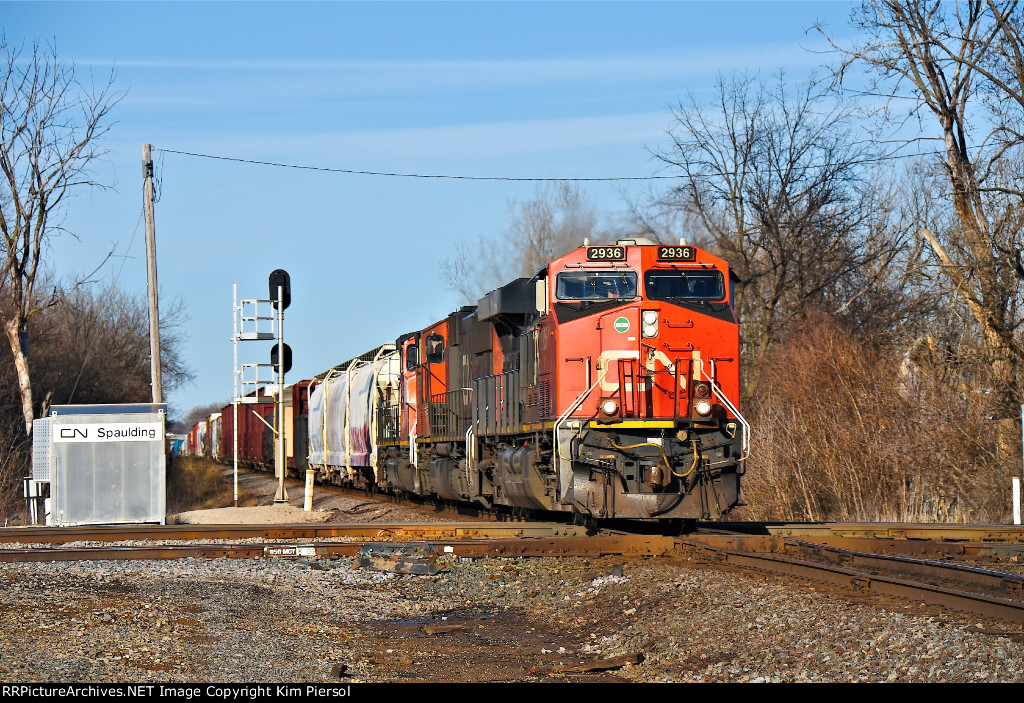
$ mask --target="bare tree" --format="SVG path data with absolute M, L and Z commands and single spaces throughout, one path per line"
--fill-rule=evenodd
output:
M 37 386 L 57 403 L 93 403 L 148 402 L 151 398 L 151 386 L 148 305 L 143 296 L 132 295 L 109 284 L 100 288 L 78 285 L 61 295 L 59 304 L 34 317 L 29 332 L 33 345 L 37 347 L 32 366 Z M 167 306 L 160 318 L 162 375 L 169 391 L 191 381 L 192 375 L 181 357 L 185 316 L 184 303 L 177 298 Z
M 782 330 L 811 306 L 838 312 L 850 308 L 880 277 L 900 247 L 888 220 L 892 209 L 863 164 L 871 162 L 869 150 L 854 138 L 855 110 L 812 81 L 789 85 L 781 74 L 772 85 L 746 74 L 729 80 L 719 77 L 714 105 L 700 105 L 692 96 L 673 110 L 675 123 L 669 147 L 654 155 L 681 173 L 679 185 L 663 199 L 663 205 L 684 209 L 699 220 L 703 230 L 697 242 L 714 249 L 728 259 L 739 280 L 738 309 L 747 361 L 761 359 Z M 746 374 L 748 394 L 756 382 L 756 371 Z M 850 283 L 858 275 L 859 285 Z
M 205 420 L 212 414 L 219 412 L 225 407 L 231 404 L 230 398 L 221 401 L 195 407 L 190 410 L 178 421 L 174 425 L 174 430 L 182 434 L 187 434 L 198 423 Z
M 30 360 L 33 386 L 37 390 L 43 413 L 47 404 L 70 403 L 89 404 L 135 402 L 147 402 L 151 399 L 149 355 L 148 305 L 144 295 L 130 294 L 110 284 L 105 286 L 73 285 L 65 292 L 60 284 L 42 275 L 37 283 L 54 291 L 60 303 L 37 311 L 29 320 L 28 333 L 34 351 Z M 19 501 L 22 479 L 26 474 L 30 459 L 30 439 L 26 437 L 17 376 L 10 351 L 0 348 L 0 506 L 16 506 Z M 172 388 L 191 381 L 192 376 L 181 356 L 181 347 L 185 339 L 184 310 L 177 299 L 167 306 L 160 320 L 162 337 L 161 360 L 165 382 Z M 9 297 L 0 292 L 0 308 L 10 305 Z
M 14 356 L 26 433 L 31 436 L 34 405 L 29 363 L 28 324 L 34 313 L 57 302 L 53 296 L 41 295 L 36 286 L 46 238 L 60 229 L 60 219 L 70 195 L 83 187 L 97 186 L 90 169 L 105 153 L 97 143 L 109 128 L 107 120 L 109 112 L 122 96 L 113 90 L 113 73 L 105 84 L 84 83 L 76 77 L 75 65 L 60 60 L 53 45 L 33 45 L 30 52 L 9 47 L 4 37 L 0 36 L 0 50 L 4 58 L 0 87 L 0 244 L 0 282 L 10 304 L 3 307 L 3 326 Z
M 1016 0 L 1001 2 L 975 0 L 953 3 L 919 0 L 873 0 L 862 3 L 854 17 L 855 26 L 868 32 L 869 39 L 849 47 L 832 44 L 845 58 L 836 75 L 845 78 L 851 67 L 861 65 L 873 72 L 874 89 L 891 98 L 910 98 L 910 116 L 933 117 L 942 146 L 942 165 L 949 190 L 945 195 L 955 213 L 955 226 L 942 230 L 922 226 L 921 232 L 939 263 L 975 319 L 986 347 L 996 416 L 1004 418 L 1017 417 L 1017 405 L 1021 400 L 1020 369 L 1024 359 L 1024 349 L 1019 338 L 1024 271 L 1021 255 L 1024 233 L 1020 225 L 1020 187 L 1021 109 L 1024 105 L 1024 45 L 1021 41 L 1021 12 Z
M 596 223 L 595 212 L 577 185 L 569 182 L 557 182 L 538 187 L 533 198 L 522 202 L 514 200 L 508 203 L 509 219 L 503 236 L 484 239 L 474 245 L 458 244 L 454 255 L 442 263 L 442 279 L 447 287 L 460 293 L 468 301 L 475 303 L 480 296 L 518 276 L 533 276 L 550 261 L 581 245 L 594 230 Z

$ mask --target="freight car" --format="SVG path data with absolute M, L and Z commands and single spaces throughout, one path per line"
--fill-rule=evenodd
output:
M 569 511 L 587 518 L 668 519 L 714 519 L 740 504 L 740 483 L 749 449 L 749 427 L 739 411 L 739 335 L 727 262 L 692 245 L 666 246 L 635 238 L 601 246 L 584 246 L 552 261 L 531 278 L 519 278 L 424 329 L 413 331 L 287 390 L 288 466 L 299 474 L 311 468 L 321 481 L 520 511 Z M 240 461 L 273 466 L 272 435 L 256 414 L 272 424 L 272 397 L 240 408 Z M 220 456 L 231 459 L 233 434 L 230 406 L 221 411 Z

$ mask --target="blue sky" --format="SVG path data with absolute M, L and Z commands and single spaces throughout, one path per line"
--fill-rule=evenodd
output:
M 60 56 L 101 80 L 116 68 L 116 87 L 127 91 L 104 142 L 111 154 L 96 175 L 114 189 L 81 193 L 71 204 L 66 225 L 79 237 L 54 240 L 51 259 L 59 276 L 91 270 L 112 247 L 119 253 L 100 274 L 141 295 L 146 287 L 141 168 L 141 144 L 153 144 L 162 189 L 155 213 L 161 301 L 181 297 L 187 307 L 185 358 L 196 374 L 196 383 L 169 394 L 173 414 L 232 396 L 232 281 L 243 298 L 265 298 L 269 271 L 284 267 L 292 277 L 292 299 L 284 329 L 296 361 L 288 382 L 308 377 L 388 340 L 441 318 L 461 302 L 441 285 L 439 266 L 458 242 L 496 236 L 507 223 L 509 200 L 533 197 L 534 183 L 389 178 L 276 168 L 185 156 L 168 150 L 328 168 L 413 173 L 551 178 L 650 176 L 659 169 L 648 150 L 663 145 L 672 120 L 668 108 L 686 94 L 707 95 L 718 72 L 784 70 L 796 80 L 820 69 L 829 57 L 806 50 L 823 45 L 808 28 L 819 19 L 845 37 L 850 6 L 847 2 L 199 3 L 0 2 L 0 21 L 9 45 L 54 40 Z M 624 197 L 641 198 L 651 183 L 582 184 L 586 195 L 609 224 L 622 214 Z M 242 361 L 264 361 L 268 343 L 241 343 Z

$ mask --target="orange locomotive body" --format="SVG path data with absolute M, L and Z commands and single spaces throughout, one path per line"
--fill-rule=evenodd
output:
M 584 246 L 553 261 L 532 278 L 513 281 L 431 327 L 399 338 L 395 344 L 401 363 L 399 399 L 378 401 L 376 483 L 394 490 L 518 509 L 573 512 L 590 518 L 717 519 L 740 502 L 740 480 L 749 446 L 749 429 L 739 410 L 739 340 L 727 262 L 693 246 L 659 246 L 644 240 L 624 240 L 612 245 Z

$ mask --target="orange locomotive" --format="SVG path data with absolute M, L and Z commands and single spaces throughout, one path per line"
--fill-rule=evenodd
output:
M 532 278 L 515 280 L 429 328 L 397 339 L 395 353 L 400 361 L 398 393 L 377 393 L 373 465 L 362 475 L 382 488 L 519 509 L 573 512 L 589 518 L 715 519 L 740 503 L 740 481 L 749 447 L 749 427 L 739 412 L 739 337 L 728 267 L 724 260 L 690 245 L 662 246 L 637 238 L 602 246 L 584 246 L 551 262 Z

